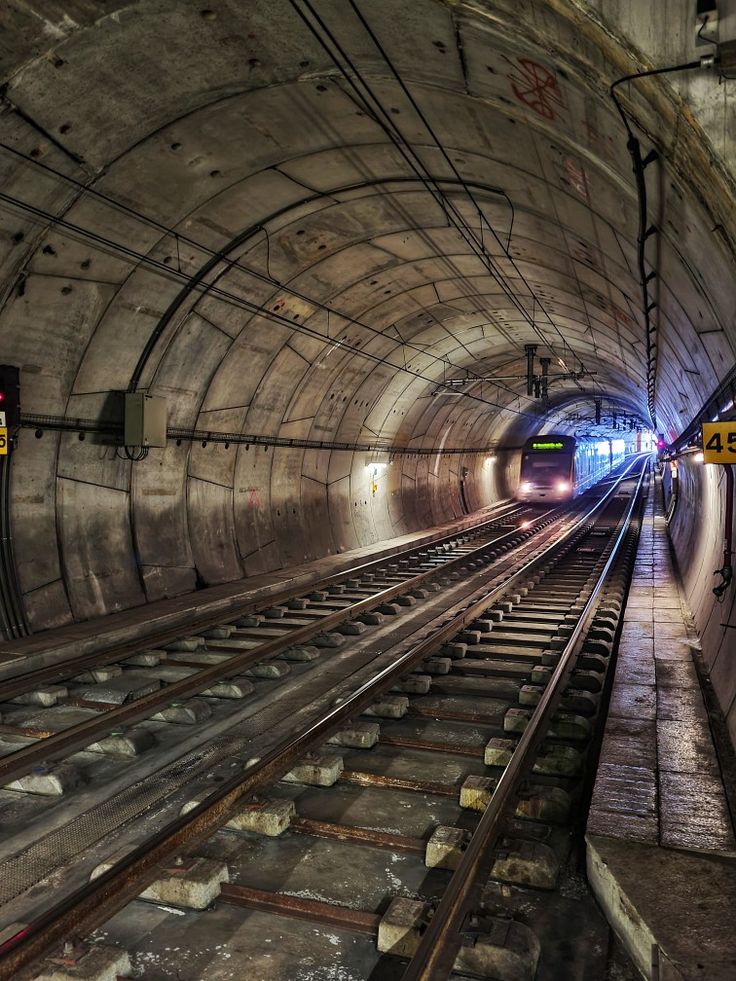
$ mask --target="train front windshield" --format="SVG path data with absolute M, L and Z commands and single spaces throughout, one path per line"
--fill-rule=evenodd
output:
M 535 453 L 527 453 L 522 457 L 521 479 L 531 481 L 535 484 L 552 486 L 559 479 L 570 479 L 571 473 L 572 454 L 563 452 L 557 452 L 546 455 Z
M 576 445 L 573 438 L 561 436 L 539 437 L 529 440 L 522 450 L 520 480 L 516 496 L 518 500 L 539 502 L 552 501 L 558 502 L 569 499 L 575 494 L 575 451 Z

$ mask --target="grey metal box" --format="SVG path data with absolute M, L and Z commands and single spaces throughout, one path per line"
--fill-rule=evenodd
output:
M 125 446 L 165 447 L 166 443 L 167 417 L 166 399 L 137 392 L 125 394 L 124 435 Z

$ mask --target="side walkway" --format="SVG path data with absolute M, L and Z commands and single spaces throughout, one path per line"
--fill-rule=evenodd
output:
M 735 980 L 736 976 L 736 838 L 693 656 L 697 642 L 686 622 L 663 513 L 660 480 L 651 485 L 623 627 L 610 706 L 586 833 L 588 877 L 603 909 L 645 977 L 667 981 L 677 979 Z

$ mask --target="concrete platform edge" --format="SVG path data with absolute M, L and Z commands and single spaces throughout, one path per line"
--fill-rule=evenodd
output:
M 736 942 L 731 925 L 736 893 L 736 861 L 725 857 L 684 852 L 641 843 L 586 834 L 586 863 L 589 883 L 607 919 L 644 978 L 659 981 L 731 981 L 736 975 Z

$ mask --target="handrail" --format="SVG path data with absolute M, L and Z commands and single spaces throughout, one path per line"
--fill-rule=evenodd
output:
M 533 760 L 533 756 L 547 733 L 549 720 L 559 703 L 576 658 L 578 641 L 595 611 L 598 597 L 628 531 L 632 514 L 637 503 L 647 467 L 643 467 L 636 490 L 633 494 L 617 537 L 606 562 L 537 705 L 505 769 L 439 904 L 401 981 L 446 981 L 452 972 L 457 953 L 462 943 L 462 927 L 470 906 L 484 860 L 501 834 L 508 810 Z

